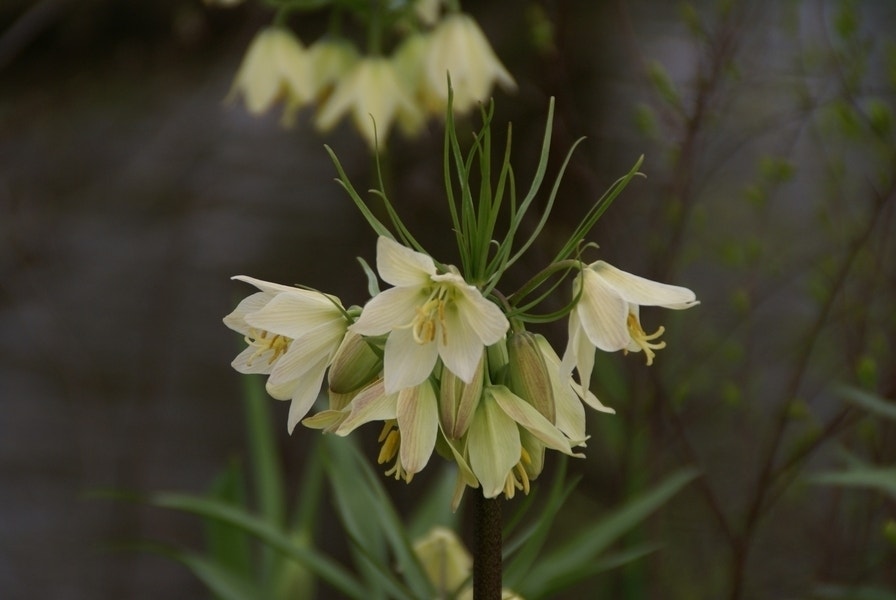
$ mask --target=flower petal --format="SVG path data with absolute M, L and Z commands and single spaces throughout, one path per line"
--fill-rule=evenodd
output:
M 572 451 L 569 440 L 534 407 L 514 394 L 504 386 L 492 386 L 491 395 L 504 412 L 512 419 L 531 433 L 548 447 L 573 456 L 579 456 Z M 573 443 L 578 443 L 585 440 L 574 440 Z
M 502 338 L 509 328 L 509 323 L 505 315 L 497 305 L 484 297 L 478 289 L 464 282 L 459 276 L 454 276 L 461 280 L 453 287 L 458 294 L 454 303 L 458 309 L 460 317 L 478 336 L 483 345 L 488 346 L 494 344 Z M 434 276 L 433 280 L 438 281 L 450 274 L 439 276 Z
M 288 432 L 292 435 L 295 425 L 305 417 L 318 398 L 328 362 L 324 357 L 306 371 L 305 375 L 300 379 L 293 395 L 288 415 Z
M 398 394 L 397 407 L 397 421 L 401 437 L 400 452 L 401 464 L 409 475 L 419 472 L 426 466 L 434 448 L 438 430 L 438 403 L 432 386 L 427 380 L 420 385 L 412 388 L 405 388 Z
M 521 460 L 521 444 L 518 426 L 499 406 L 490 394 L 486 394 L 480 403 L 475 416 L 468 431 L 467 446 L 470 466 L 482 486 L 482 493 L 487 498 L 494 498 L 503 491 L 507 476 L 513 467 Z
M 383 280 L 392 285 L 401 287 L 414 286 L 424 286 L 430 283 L 430 277 L 436 273 L 436 267 L 431 257 L 406 247 L 391 239 L 381 235 L 377 241 L 377 269 Z
M 438 357 L 438 347 L 436 343 L 432 342 L 420 344 L 415 340 L 411 330 L 406 328 L 393 330 L 387 339 L 384 352 L 384 365 L 385 387 L 387 393 L 396 392 L 404 388 L 418 385 L 426 379 L 432 372 Z
M 321 293 L 294 289 L 289 292 L 279 293 L 262 309 L 247 316 L 246 320 L 251 326 L 295 339 L 322 325 L 330 324 L 339 329 L 339 322 L 343 320 L 343 315 L 337 306 Z
M 264 292 L 268 292 L 273 294 L 283 292 L 291 292 L 300 289 L 293 286 L 287 286 L 241 275 L 231 277 L 232 280 L 237 280 L 249 283 Z
M 582 294 L 580 300 L 575 309 L 584 330 L 593 345 L 605 351 L 615 351 L 625 348 L 631 339 L 627 328 L 628 304 L 616 290 L 602 279 L 595 271 L 588 269 L 581 274 Z
M 350 330 L 361 335 L 376 336 L 385 334 L 399 327 L 410 325 L 415 317 L 417 308 L 426 301 L 427 295 L 421 288 L 407 287 L 397 287 L 383 291 L 367 302 L 358 320 L 350 326 Z
M 246 316 L 260 310 L 275 297 L 274 294 L 265 292 L 256 292 L 243 299 L 231 313 L 224 317 L 223 321 L 226 326 L 233 330 L 245 335 L 249 333 L 250 327 L 246 321 Z
M 268 349 L 258 355 L 258 348 L 254 346 L 248 346 L 232 361 L 231 366 L 240 373 L 245 374 L 269 374 L 275 362 L 276 352 L 272 349 Z
M 384 391 L 383 380 L 378 380 L 360 391 L 351 403 L 351 413 L 343 422 L 336 431 L 336 435 L 346 436 L 359 426 L 372 421 L 383 421 L 397 418 L 397 394 L 386 394 Z
M 437 332 L 435 344 L 445 366 L 467 384 L 472 382 L 483 351 L 484 347 L 479 335 L 472 325 L 464 319 L 457 305 L 452 304 L 447 306 L 444 312 L 444 331 Z
M 589 270 L 593 271 L 604 281 L 617 290 L 623 299 L 631 303 L 646 306 L 659 306 L 675 309 L 685 309 L 697 304 L 695 293 L 687 288 L 657 282 L 625 272 L 603 261 L 598 261 L 588 266 Z

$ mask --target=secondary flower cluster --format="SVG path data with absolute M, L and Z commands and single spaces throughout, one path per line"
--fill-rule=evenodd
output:
M 338 298 L 316 291 L 279 285 L 241 276 L 236 278 L 258 288 L 224 319 L 226 325 L 244 335 L 248 346 L 232 363 L 238 372 L 268 374 L 267 390 L 274 398 L 291 401 L 287 426 L 291 432 L 298 422 L 344 437 L 366 422 L 381 422 L 379 463 L 389 463 L 387 474 L 408 482 L 427 465 L 434 451 L 459 465 L 455 507 L 466 487 L 481 488 L 486 498 L 529 491 L 529 482 L 541 474 L 546 448 L 576 456 L 586 440 L 584 403 L 597 411 L 613 413 L 588 390 L 596 350 L 644 352 L 649 365 L 664 343 L 656 341 L 664 329 L 648 335 L 640 326 L 639 305 L 655 305 L 678 309 L 696 305 L 695 293 L 685 288 L 658 283 L 623 272 L 601 261 L 589 265 L 577 263 L 579 273 L 573 280 L 572 297 L 578 300 L 569 314 L 569 341 L 562 360 L 543 336 L 531 333 L 507 314 L 513 314 L 502 299 L 467 282 L 456 267 L 438 265 L 431 257 L 381 235 L 377 242 L 377 270 L 381 279 L 393 287 L 374 295 L 363 307 L 345 308 Z M 329 406 L 308 418 L 326 375 Z
M 444 116 L 448 100 L 447 78 L 450 73 L 454 93 L 453 108 L 456 113 L 465 112 L 488 99 L 495 82 L 510 92 L 517 87 L 514 79 L 498 59 L 476 21 L 465 13 L 453 12 L 438 19 L 438 3 L 421 1 L 412 21 L 416 31 L 405 33 L 408 18 L 403 21 L 402 39 L 389 56 L 377 50 L 362 55 L 350 40 L 335 33 L 326 35 L 307 48 L 288 28 L 275 24 L 261 31 L 252 42 L 235 78 L 229 97 L 242 96 L 249 111 L 257 116 L 265 113 L 280 101 L 284 104 L 283 124 L 293 125 L 298 110 L 309 105 L 318 107 L 313 122 L 320 131 L 328 131 L 348 115 L 371 149 L 382 146 L 394 122 L 407 135 L 417 135 L 429 116 Z

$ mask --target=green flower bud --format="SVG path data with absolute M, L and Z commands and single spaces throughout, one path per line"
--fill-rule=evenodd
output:
M 379 374 L 382 368 L 382 360 L 363 337 L 350 331 L 345 337 L 335 354 L 329 370 L 328 379 L 331 395 L 351 394 L 365 386 Z
M 481 398 L 483 389 L 484 373 L 484 357 L 478 365 L 471 383 L 466 383 L 446 368 L 443 369 L 439 389 L 439 404 L 440 418 L 445 435 L 451 439 L 459 439 L 466 433 Z
M 556 424 L 556 413 L 553 389 L 546 362 L 535 335 L 527 331 L 513 332 L 508 338 L 507 348 L 509 363 L 507 377 L 507 386 L 511 391 L 534 407 L 552 424 Z

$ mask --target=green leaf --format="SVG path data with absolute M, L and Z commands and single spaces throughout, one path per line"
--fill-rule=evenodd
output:
M 552 483 L 549 497 L 545 506 L 533 524 L 505 545 L 504 552 L 505 563 L 504 576 L 506 585 L 515 590 L 526 577 L 541 554 L 541 550 L 551 530 L 554 520 L 563 506 L 577 483 L 579 479 L 569 482 L 565 482 L 566 466 L 566 458 L 559 463 L 560 467 Z M 507 527 L 515 527 L 515 523 L 511 521 Z M 529 504 L 524 504 L 524 508 L 528 508 Z
M 381 583 L 391 586 L 392 596 L 412 598 L 433 597 L 434 591 L 414 552 L 404 524 L 382 485 L 382 476 L 373 470 L 354 444 L 353 438 L 323 437 L 323 445 L 328 467 L 327 471 L 332 485 L 338 510 L 347 530 L 371 565 L 377 569 Z M 399 588 L 401 584 L 394 576 L 395 571 L 401 573 L 410 590 L 406 591 Z M 445 497 L 446 504 L 450 504 L 450 497 Z M 385 551 L 384 542 L 392 554 Z
M 811 483 L 826 485 L 834 485 L 848 487 L 860 487 L 871 488 L 883 492 L 896 500 L 896 468 L 887 468 L 868 466 L 854 466 L 845 471 L 824 473 L 808 478 Z
M 457 468 L 453 464 L 444 466 L 440 474 L 434 479 L 423 497 L 419 502 L 410 520 L 407 530 L 409 537 L 413 540 L 418 540 L 427 534 L 433 527 L 442 526 L 452 529 L 457 529 L 458 515 L 451 511 L 451 504 L 450 500 L 453 496 L 457 473 Z
M 210 591 L 223 600 L 255 600 L 266 597 L 265 591 L 259 588 L 250 580 L 237 574 L 220 564 L 201 555 L 161 544 L 137 544 L 134 549 L 155 553 L 179 562 L 184 565 L 199 579 L 208 587 Z
M 579 534 L 566 540 L 561 546 L 541 558 L 530 571 L 522 584 L 514 588 L 526 597 L 544 597 L 561 581 L 566 585 L 582 580 L 589 575 L 589 569 L 597 556 L 623 535 L 642 521 L 666 502 L 700 473 L 695 469 L 685 469 L 670 476 L 657 486 L 640 496 L 626 503 L 595 524 L 583 528 Z
M 282 468 L 275 444 L 276 437 L 272 430 L 270 407 L 271 400 L 264 391 L 261 377 L 242 377 L 242 381 L 250 462 L 250 471 L 254 476 L 253 484 L 255 497 L 260 515 L 276 529 L 283 530 L 285 526 L 285 497 Z M 270 581 L 276 557 L 271 549 L 265 547 L 262 554 L 262 581 Z
M 229 571 L 250 579 L 253 575 L 250 543 L 245 531 L 216 519 L 205 519 L 205 535 L 208 555 L 213 561 Z M 234 460 L 215 479 L 211 487 L 210 496 L 217 500 L 238 506 L 246 506 L 245 481 L 238 462 Z
M 891 401 L 854 387 L 843 386 L 838 389 L 839 393 L 848 401 L 878 416 L 889 419 L 896 420 L 896 402 Z
M 291 538 L 265 520 L 246 511 L 223 502 L 184 494 L 160 492 L 144 498 L 114 492 L 101 495 L 123 499 L 140 501 L 158 507 L 181 511 L 220 520 L 240 528 L 269 546 L 305 566 L 334 588 L 350 598 L 368 599 L 367 590 L 357 581 L 353 575 L 337 563 L 316 550 L 297 545 Z

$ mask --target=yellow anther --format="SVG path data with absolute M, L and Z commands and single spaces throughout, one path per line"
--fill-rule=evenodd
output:
M 440 325 L 442 343 L 447 345 L 447 332 L 444 315 L 446 300 L 446 289 L 438 286 L 431 294 L 426 302 L 416 309 L 416 315 L 411 324 L 413 336 L 417 343 L 424 344 L 434 341 Z
M 247 366 L 251 366 L 254 360 L 269 351 L 273 351 L 267 363 L 272 364 L 287 351 L 292 340 L 284 336 L 275 334 L 271 336 L 270 332 L 263 330 L 250 329 L 244 339 L 248 345 L 257 349 L 246 362 Z
M 652 342 L 661 336 L 665 330 L 662 325 L 652 334 L 646 334 L 643 329 L 638 319 L 633 313 L 629 313 L 627 320 L 627 324 L 630 336 L 633 341 L 645 354 L 647 366 L 652 365 L 655 354 L 654 350 L 665 348 L 666 342 Z
M 387 436 L 380 450 L 378 458 L 378 464 L 383 464 L 393 459 L 398 453 L 400 445 L 400 435 L 398 430 L 392 430 Z

